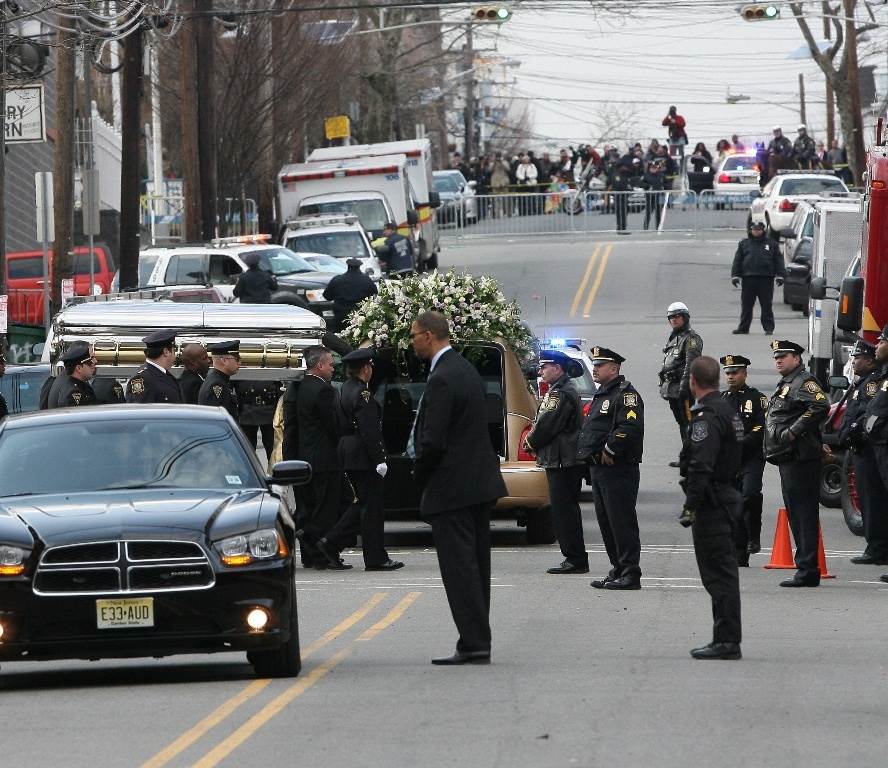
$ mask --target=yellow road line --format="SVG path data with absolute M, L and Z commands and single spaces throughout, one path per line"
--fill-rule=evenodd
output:
M 595 280 L 590 290 L 588 298 L 584 307 L 584 312 L 583 317 L 588 319 L 590 311 L 598 291 L 600 287 L 610 254 L 613 248 L 613 244 L 608 244 L 601 258 Z
M 143 764 L 140 768 L 160 768 L 200 739 L 213 728 L 222 722 L 271 683 L 270 679 L 254 680 L 245 687 Z M 361 620 L 386 597 L 387 592 L 377 592 L 360 608 L 322 636 L 308 645 L 301 653 L 302 659 L 306 658 L 341 635 Z
M 410 605 L 420 596 L 421 592 L 411 592 L 406 595 L 384 618 L 360 635 L 359 638 L 305 675 L 269 703 L 194 764 L 193 768 L 212 768 L 217 765 L 298 697 L 340 664 L 353 650 L 357 641 L 369 639 L 399 619 Z
M 575 317 L 581 299 L 585 292 L 585 289 L 601 249 L 601 243 L 598 243 L 590 258 L 583 278 L 578 288 L 571 306 L 570 313 L 570 317 Z

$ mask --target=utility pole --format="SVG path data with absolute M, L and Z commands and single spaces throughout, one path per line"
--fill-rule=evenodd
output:
M 0 129 L 0 295 L 6 295 L 6 252 L 5 199 L 5 180 L 6 166 L 5 162 L 6 146 L 5 138 L 6 88 L 7 61 L 6 57 L 7 37 L 6 4 L 0 0 L 0 118 L 2 118 L 2 129 Z M 0 332 L 0 353 L 5 349 L 5 336 Z
M 187 242 L 195 242 L 200 240 L 203 229 L 201 203 L 201 190 L 198 117 L 197 82 L 195 75 L 197 64 L 195 32 L 197 22 L 193 15 L 197 9 L 197 0 L 183 0 L 182 5 L 183 22 L 177 36 L 179 40 L 179 79 L 181 150 L 183 167 L 184 195 L 184 235 Z
M 71 258 L 73 222 L 74 183 L 75 111 L 75 53 L 80 38 L 72 20 L 59 16 L 59 23 L 64 25 L 64 29 L 59 32 L 56 69 L 56 97 L 55 101 L 57 138 L 55 143 L 53 189 L 55 241 L 53 245 L 51 298 L 54 311 L 61 307 L 61 281 L 72 274 Z
M 799 83 L 800 111 L 800 123 L 807 124 L 806 113 L 806 107 L 805 90 L 804 77 L 803 73 L 799 73 L 798 77 Z
M 859 183 L 862 178 L 865 154 L 859 83 L 859 74 L 857 54 L 857 39 L 855 13 L 856 0 L 844 0 L 845 30 L 845 43 L 847 59 L 847 76 L 853 115 L 853 123 L 852 136 L 846 138 L 846 142 L 850 143 L 849 161 L 854 177 L 855 183 Z
M 202 239 L 210 240 L 217 236 L 217 184 L 214 95 L 213 80 L 215 39 L 213 10 L 214 0 L 202 0 L 201 8 L 206 14 L 199 17 L 196 31 L 197 53 L 197 85 L 198 137 L 201 201 Z
M 466 71 L 466 86 L 464 120 L 465 141 L 464 146 L 464 162 L 468 163 L 475 154 L 475 144 L 474 140 L 475 122 L 474 61 L 473 34 L 473 25 L 469 22 L 466 27 L 466 39 L 464 49 L 465 59 L 464 64 Z
M 834 93 L 829 78 L 825 78 L 825 91 L 826 127 L 827 139 L 826 148 L 829 150 L 835 137 L 835 118 Z M 828 17 L 832 14 L 828 0 L 823 0 L 822 6 L 823 20 L 823 27 L 824 37 L 827 41 L 831 40 L 832 19 Z
M 139 28 L 130 34 L 123 43 L 124 55 L 122 87 L 122 122 L 120 242 L 120 289 L 132 289 L 138 287 L 138 262 L 140 239 L 140 183 L 141 97 L 143 82 L 143 30 Z

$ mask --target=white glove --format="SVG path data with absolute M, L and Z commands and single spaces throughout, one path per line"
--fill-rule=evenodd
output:
M 383 479 L 386 475 L 388 470 L 387 465 L 384 461 L 376 466 L 376 471 Z

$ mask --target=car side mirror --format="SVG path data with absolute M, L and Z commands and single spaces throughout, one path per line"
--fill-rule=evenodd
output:
M 833 376 L 828 379 L 828 384 L 831 389 L 842 390 L 849 388 L 849 383 L 848 379 L 844 376 Z
M 826 298 L 826 291 L 827 287 L 825 278 L 821 277 L 816 277 L 811 279 L 809 290 L 809 294 L 812 299 L 821 300 Z
M 440 207 L 441 203 L 441 199 L 439 193 L 435 191 L 430 191 L 428 196 L 429 198 L 429 204 L 432 208 L 436 208 Z
M 836 326 L 842 330 L 857 333 L 862 326 L 864 303 L 864 281 L 862 277 L 857 276 L 844 278 L 841 285 L 836 322 Z
M 791 228 L 783 228 L 778 234 L 780 238 L 789 239 L 795 239 L 797 236 L 795 231 Z
M 275 463 L 272 468 L 271 474 L 266 478 L 270 484 L 285 485 L 303 485 L 309 482 L 312 476 L 312 471 L 311 467 L 307 462 L 296 460 L 289 460 Z
M 415 226 L 419 223 L 419 219 L 417 211 L 413 209 L 407 210 L 407 223 L 411 226 Z

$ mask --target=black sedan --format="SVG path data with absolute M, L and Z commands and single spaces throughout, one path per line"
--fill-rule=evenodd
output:
M 295 676 L 300 670 L 297 607 L 294 580 L 294 524 L 286 503 L 272 491 L 272 485 L 302 484 L 310 478 L 310 467 L 302 462 L 280 462 L 267 477 L 239 429 L 223 410 L 189 406 L 101 406 L 52 410 L 9 417 L 0 429 L 0 661 L 17 660 L 159 656 L 244 650 L 259 677 Z

